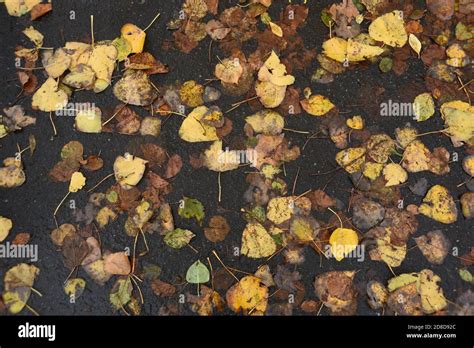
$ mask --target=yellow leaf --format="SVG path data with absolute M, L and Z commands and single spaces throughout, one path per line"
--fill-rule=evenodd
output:
M 92 52 L 92 45 L 80 42 L 66 42 L 64 48 L 68 54 L 71 58 L 71 63 L 70 67 L 73 68 L 80 64 L 87 64 L 90 57 L 90 53 Z
M 80 64 L 75 67 L 71 67 L 69 73 L 63 78 L 62 83 L 68 86 L 78 89 L 93 89 L 95 82 L 95 73 L 88 65 Z
M 115 177 L 117 181 L 121 187 L 127 190 L 134 186 L 138 184 L 142 177 L 144 173 L 145 169 L 145 164 L 149 162 L 142 159 L 131 155 L 127 153 L 123 156 L 118 156 L 115 161 L 113 166 Z
M 5 0 L 5 5 L 10 16 L 14 16 L 19 17 L 31 11 L 33 7 L 42 2 L 40 1 L 42 0 Z
M 430 188 L 423 200 L 423 202 L 420 206 L 418 210 L 421 214 L 425 215 L 439 222 L 446 224 L 454 223 L 457 219 L 457 208 L 453 198 L 445 187 L 440 185 L 435 185 Z
M 251 311 L 253 312 L 249 314 L 263 314 L 267 308 L 268 298 L 268 289 L 259 278 L 252 276 L 245 276 L 228 290 L 226 294 L 226 298 L 228 305 L 232 311 L 237 312 L 243 311 L 245 315 Z
M 364 122 L 361 116 L 357 115 L 355 116 L 353 116 L 353 117 L 346 120 L 346 125 L 352 129 L 359 130 L 363 129 L 364 127 Z
M 377 56 L 383 53 L 383 49 L 377 46 L 370 45 L 350 39 L 349 39 L 347 43 L 347 59 L 351 62 L 357 62 L 372 58 Z
M 203 85 L 200 84 L 193 80 L 188 81 L 184 82 L 179 91 L 180 98 L 182 102 L 186 105 L 190 107 L 196 107 L 200 106 L 204 104 L 203 95 L 205 90 Z
M 374 180 L 380 176 L 384 167 L 384 164 L 377 163 L 373 162 L 366 162 L 363 167 L 363 175 L 371 180 Z
M 474 106 L 462 101 L 454 101 L 445 103 L 441 107 L 441 113 L 447 127 L 447 131 L 455 141 L 464 142 L 473 142 L 472 138 L 474 137 Z
M 218 140 L 218 138 L 215 127 L 206 124 L 202 122 L 202 119 L 209 109 L 204 106 L 199 106 L 192 111 L 184 120 L 179 130 L 179 136 L 184 140 L 188 142 L 199 142 L 214 141 Z
M 74 172 L 71 177 L 69 188 L 69 192 L 76 192 L 83 188 L 86 182 L 86 178 L 84 176 L 81 172 Z
M 403 157 L 402 166 L 409 172 L 418 172 L 422 171 L 429 170 L 430 154 L 431 156 L 429 149 L 419 140 L 414 140 L 407 145 L 404 152 Z
M 268 257 L 272 255 L 276 250 L 276 243 L 270 235 L 266 230 L 261 224 L 254 222 L 256 223 L 248 223 L 242 235 L 242 240 L 241 253 L 246 256 L 250 258 L 257 258 Z
M 435 111 L 435 105 L 432 97 L 430 93 L 422 93 L 415 98 L 413 105 L 413 110 L 415 115 L 418 122 L 427 120 L 434 115 Z
M 269 220 L 278 225 L 290 219 L 294 212 L 294 207 L 295 203 L 294 201 L 294 197 L 276 197 L 271 199 L 268 203 L 267 208 L 267 213 L 266 215 Z
M 40 271 L 36 266 L 23 263 L 21 263 L 14 266 L 7 271 L 4 276 L 4 288 L 8 291 L 18 287 L 26 286 L 31 288 L 33 285 L 36 277 Z
M 36 47 L 42 47 L 43 45 L 44 36 L 37 30 L 32 26 L 29 27 L 22 31 L 30 40 L 32 42 L 33 42 Z
M 135 215 L 133 215 L 133 221 L 138 228 L 142 229 L 146 223 L 150 220 L 154 212 L 152 207 L 150 203 L 145 200 L 142 199 L 138 205 L 135 209 Z
M 278 86 L 268 81 L 258 81 L 256 84 L 256 94 L 259 98 L 260 102 L 262 103 L 264 107 L 269 108 L 274 108 L 279 106 L 283 100 L 285 96 L 286 90 L 286 86 Z
M 388 265 L 392 267 L 399 267 L 405 258 L 407 250 L 406 245 L 401 246 L 397 246 L 390 243 L 390 238 L 391 237 L 387 236 L 383 238 L 376 238 L 376 249 L 373 250 L 373 255 L 371 251 L 371 258 L 381 260 L 385 262 Z M 373 256 L 374 255 L 377 257 L 373 258 Z
M 395 133 L 396 139 L 398 143 L 401 147 L 405 149 L 409 144 L 415 140 L 416 140 L 417 136 L 418 133 L 416 129 L 410 126 L 406 126 L 402 128 L 396 128 Z
M 445 308 L 449 304 L 444 296 L 442 288 L 437 283 L 442 279 L 427 268 L 419 272 L 419 278 L 417 282 L 417 289 L 421 297 L 421 302 L 423 311 L 428 314 L 432 314 Z
M 280 59 L 273 50 L 269 57 L 262 66 L 259 70 L 258 75 L 258 79 L 263 82 L 268 81 L 278 86 L 285 86 L 290 85 L 294 83 L 295 79 L 292 75 L 287 75 L 285 65 L 280 63 Z
M 11 220 L 5 217 L 1 216 L 0 217 L 0 242 L 3 242 L 7 237 L 10 231 L 13 226 L 13 224 Z
M 126 23 L 121 29 L 121 33 L 122 37 L 126 39 L 130 43 L 131 47 L 131 53 L 139 53 L 143 52 L 146 37 L 146 33 L 141 29 L 135 25 L 130 23 Z
M 69 297 L 73 297 L 75 300 L 78 299 L 83 292 L 85 288 L 86 284 L 85 280 L 81 278 L 68 279 L 64 286 L 64 291 Z
M 472 177 L 474 177 L 474 155 L 469 155 L 463 159 L 462 166 L 465 172 L 471 176 Z
M 406 32 L 403 17 L 403 13 L 400 11 L 393 11 L 377 18 L 370 24 L 369 29 L 369 34 L 372 39 L 383 42 L 388 45 L 394 47 L 401 47 L 405 45 L 408 39 L 408 36 Z
M 110 85 L 113 72 L 115 68 L 115 64 L 118 52 L 115 46 L 111 44 L 96 44 L 94 48 L 91 53 L 87 63 L 92 69 L 95 73 L 96 77 L 94 88 L 94 92 L 98 93 L 106 89 Z
M 419 58 L 420 58 L 420 54 L 422 47 L 422 45 L 418 37 L 411 33 L 410 32 L 409 38 L 408 40 L 411 48 L 417 53 L 418 57 Z
M 67 104 L 68 100 L 68 96 L 62 89 L 58 89 L 56 81 L 52 78 L 48 78 L 40 88 L 35 93 L 32 98 L 32 109 L 38 109 L 45 112 L 49 112 L 56 111 L 61 109 Z
M 335 37 L 324 42 L 323 45 L 324 54 L 328 57 L 341 63 L 345 61 L 347 56 L 347 41 L 341 38 Z
M 349 173 L 351 174 L 361 170 L 361 168 L 365 161 L 365 152 L 366 152 L 365 148 L 359 147 L 354 148 L 349 148 L 341 151 L 336 154 L 336 162 L 342 167 Z
M 70 55 L 66 53 L 66 51 L 62 48 L 60 48 L 55 51 L 53 55 L 46 60 L 45 65 L 45 69 L 48 74 L 50 78 L 58 78 L 70 67 L 72 59 Z
M 302 217 L 297 217 L 292 219 L 291 223 L 290 228 L 291 233 L 295 235 L 299 241 L 304 242 L 309 242 L 314 241 L 315 230 L 312 225 L 310 220 L 306 218 Z
M 388 281 L 388 289 L 391 293 L 392 292 L 404 286 L 408 285 L 417 281 L 419 277 L 417 273 L 407 273 L 403 274 L 400 274 L 399 276 L 392 278 Z
M 326 40 L 323 44 L 324 54 L 328 57 L 342 63 L 346 61 L 353 62 L 357 62 L 380 55 L 384 51 L 379 47 L 370 45 L 350 39 L 347 41 L 337 37 Z
M 329 244 L 331 245 L 331 252 L 337 261 L 341 261 L 344 257 L 351 253 L 357 246 L 359 241 L 357 233 L 354 230 L 345 228 L 336 228 L 332 233 L 329 240 Z
M 273 34 L 279 37 L 283 37 L 283 33 L 282 28 L 278 25 L 270 21 L 269 23 L 268 23 Z
M 204 151 L 204 166 L 211 170 L 218 172 L 222 172 L 237 169 L 240 163 L 240 154 L 236 151 L 222 151 L 222 141 L 217 139 L 210 147 L 210 148 Z
M 309 98 L 301 100 L 300 103 L 304 110 L 311 115 L 318 116 L 323 116 L 336 106 L 327 98 L 321 95 L 311 95 Z
M 222 61 L 216 65 L 215 72 L 215 76 L 223 82 L 225 83 L 236 84 L 238 83 L 240 78 L 242 75 L 244 70 L 238 58 L 227 58 Z
M 9 291 L 3 291 L 3 301 L 11 314 L 16 314 L 22 311 L 24 307 L 25 307 L 31 293 L 31 289 L 27 287 L 19 287 Z
M 386 185 L 386 187 L 398 185 L 405 182 L 408 178 L 408 174 L 407 173 L 399 164 L 393 163 L 388 163 L 383 170 L 383 174 L 386 181 L 385 187 Z
M 251 126 L 254 131 L 258 133 L 262 133 L 266 135 L 275 135 L 280 134 L 284 126 L 284 119 L 278 112 L 271 110 L 263 110 L 245 118 L 245 121 Z
M 88 108 L 82 109 L 76 114 L 75 121 L 75 126 L 78 131 L 86 133 L 101 133 L 102 127 L 102 120 L 101 118 L 102 114 L 100 108 L 94 107 L 96 108 Z
M 95 218 L 95 219 L 99 225 L 100 229 L 106 225 L 111 221 L 115 220 L 117 218 L 117 214 L 111 209 L 109 207 L 105 206 L 100 209 Z

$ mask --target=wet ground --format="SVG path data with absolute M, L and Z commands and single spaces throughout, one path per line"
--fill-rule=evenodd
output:
M 37 264 L 41 271 L 34 287 L 43 293 L 43 298 L 33 295 L 28 303 L 40 313 L 45 315 L 100 314 L 114 314 L 107 299 L 114 280 L 102 287 L 96 284 L 81 270 L 77 276 L 87 279 L 86 292 L 72 305 L 61 288 L 70 271 L 63 265 L 62 257 L 48 235 L 55 226 L 52 213 L 67 190 L 67 185 L 50 181 L 46 174 L 58 160 L 61 147 L 70 140 L 79 140 L 84 146 L 86 155 L 100 152 L 105 164 L 104 168 L 88 177 L 89 183 L 95 183 L 111 172 L 115 157 L 128 151 L 132 152 L 141 143 L 151 141 L 142 137 L 113 134 L 88 135 L 74 131 L 72 117 L 57 117 L 55 121 L 59 135 L 55 138 L 46 113 L 31 110 L 30 97 L 18 100 L 29 114 L 37 117 L 37 124 L 0 140 L 0 159 L 14 155 L 18 144 L 23 148 L 27 146 L 29 134 L 35 134 L 38 148 L 32 158 L 25 152 L 23 159 L 27 181 L 22 187 L 0 191 L 0 214 L 14 220 L 13 234 L 26 231 L 32 234 L 31 242 L 39 246 L 39 260 Z M 45 37 L 45 47 L 60 47 L 67 41 L 83 41 L 89 38 L 89 15 L 95 15 L 95 40 L 112 39 L 119 35 L 121 26 L 130 21 L 144 28 L 159 10 L 162 16 L 147 33 L 146 50 L 171 68 L 170 73 L 151 77 L 154 84 L 160 85 L 193 79 L 203 83 L 205 78 L 212 78 L 216 59 L 209 65 L 208 58 L 209 37 L 188 55 L 175 50 L 164 52 L 161 48 L 163 41 L 172 37 L 164 26 L 180 8 L 182 1 L 155 1 L 147 0 L 125 1 L 62 0 L 54 2 L 54 11 L 33 24 Z M 326 85 L 311 84 L 312 70 L 295 74 L 297 87 L 311 86 L 314 92 L 323 94 L 348 115 L 362 115 L 370 129 L 384 131 L 393 136 L 394 129 L 411 120 L 405 117 L 381 117 L 379 113 L 380 103 L 386 101 L 411 102 L 416 95 L 426 91 L 424 84 L 425 69 L 421 61 L 410 58 L 408 71 L 400 78 L 392 73 L 382 74 L 376 65 L 350 71 L 336 76 L 334 82 Z M 161 236 L 156 235 L 147 237 L 151 250 L 144 260 L 160 265 L 163 270 L 162 280 L 172 281 L 177 274 L 184 274 L 191 263 L 198 258 L 205 260 L 214 248 L 227 265 L 252 273 L 262 261 L 233 256 L 233 247 L 240 247 L 240 238 L 246 222 L 239 216 L 243 194 L 246 188 L 244 168 L 222 174 L 222 207 L 232 229 L 225 241 L 214 246 L 204 236 L 198 225 L 176 218 L 175 225 L 195 230 L 197 235 L 192 244 L 199 252 L 198 256 L 189 247 L 174 251 L 164 247 Z M 172 153 L 180 153 L 186 164 L 173 182 L 173 191 L 168 197 L 168 202 L 177 202 L 184 195 L 197 198 L 204 204 L 207 218 L 217 213 L 218 195 L 217 174 L 206 170 L 193 170 L 188 161 L 189 154 L 201 151 L 207 144 L 188 144 L 179 139 L 177 132 L 182 120 L 178 115 L 165 123 L 160 137 L 152 140 Z M 300 171 L 295 194 L 327 185 L 327 193 L 347 204 L 351 185 L 346 173 L 339 171 L 329 175 L 313 176 L 309 174 L 329 171 L 335 168 L 336 147 L 327 139 L 315 139 L 310 142 L 297 160 L 286 165 L 286 182 L 291 186 L 299 167 Z M 29 18 L 11 18 L 0 4 L 0 78 L 3 83 L 0 95 L 0 107 L 7 107 L 15 100 L 20 88 L 15 80 L 14 47 L 19 44 L 28 45 L 21 31 L 30 24 Z M 310 248 L 305 250 L 306 262 L 297 268 L 303 277 L 307 299 L 314 298 L 313 283 L 315 275 L 332 270 L 359 270 L 355 281 L 363 288 L 364 282 L 375 279 L 385 282 L 392 276 L 389 270 L 382 262 L 347 260 L 342 262 L 324 260 L 321 269 L 319 256 Z M 449 255 L 441 267 L 429 264 L 411 239 L 408 245 L 409 251 L 403 264 L 394 271 L 401 273 L 430 268 L 442 278 L 442 286 L 448 299 L 454 301 L 458 294 L 469 286 L 458 277 L 459 260 Z M 459 216 L 457 224 L 443 225 L 419 215 L 420 226 L 415 236 L 441 228 L 454 246 L 464 253 L 472 243 L 472 225 Z M 321 51 L 321 44 L 327 37 L 327 29 L 319 19 L 320 10 L 332 1 L 310 1 L 310 11 L 306 24 L 300 31 L 307 46 Z M 467 190 L 456 186 L 465 179 L 460 163 L 451 163 L 451 173 L 442 177 L 425 172 L 409 175 L 409 185 L 421 177 L 427 178 L 431 186 L 438 183 L 447 187 L 455 198 Z M 133 240 L 122 231 L 123 218 L 101 232 L 102 244 L 116 251 L 132 246 Z M 88 91 L 76 93 L 73 102 L 92 102 L 104 110 L 113 108 L 118 103 L 110 88 L 98 95 Z M 313 132 L 317 130 L 320 120 L 307 114 L 287 118 L 287 128 Z M 154 315 L 163 303 L 146 284 L 143 288 L 145 299 L 142 314 Z M 227 115 L 234 121 L 233 135 L 242 134 L 244 119 L 251 111 L 246 104 Z M 428 147 L 444 146 L 453 151 L 449 138 L 440 135 L 433 135 L 423 139 Z M 438 112 L 430 121 L 416 125 L 420 132 L 444 128 Z M 402 191 L 406 205 L 413 203 L 418 205 L 421 200 L 404 187 Z M 285 133 L 293 143 L 302 147 L 306 140 L 306 134 Z M 9 267 L 20 261 L 11 259 L 0 259 L 0 278 Z M 71 221 L 71 212 L 65 205 L 57 216 L 60 223 Z M 224 97 L 218 103 L 224 111 L 241 99 Z M 358 314 L 373 315 L 364 298 L 360 296 Z M 87 199 L 85 191 L 74 195 L 77 206 L 83 207 Z M 277 14 L 286 2 L 274 1 L 272 13 Z M 385 93 L 377 99 L 373 91 L 379 86 L 385 87 Z M 283 260 L 279 254 L 269 262 L 272 269 Z M 237 2 L 220 0 L 221 10 Z M 320 219 L 327 220 L 331 214 L 319 214 Z M 213 56 L 221 54 L 214 45 Z M 75 12 L 75 20 L 70 20 L 71 10 Z M 146 111 L 135 109 L 144 117 Z M 460 147 L 459 159 L 465 155 Z M 293 314 L 303 314 L 298 309 Z

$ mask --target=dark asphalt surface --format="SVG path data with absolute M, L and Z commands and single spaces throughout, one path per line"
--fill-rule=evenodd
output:
M 108 298 L 114 279 L 101 288 L 80 269 L 78 276 L 87 279 L 86 292 L 72 305 L 61 287 L 70 271 L 63 265 L 62 257 L 50 240 L 50 232 L 55 226 L 51 213 L 67 191 L 67 183 L 52 183 L 46 174 L 59 159 L 61 147 L 70 140 L 79 140 L 84 146 L 86 155 L 100 152 L 105 163 L 104 168 L 87 176 L 88 184 L 95 183 L 111 172 L 115 156 L 132 151 L 141 143 L 152 141 L 166 148 L 169 153 L 179 153 L 186 163 L 173 183 L 174 190 L 168 197 L 168 202 L 176 202 L 184 195 L 197 198 L 204 204 L 207 218 L 217 213 L 217 173 L 201 170 L 193 171 L 188 161 L 188 155 L 203 150 L 208 144 L 189 144 L 179 139 L 177 131 L 182 120 L 179 116 L 171 118 L 164 126 L 160 137 L 155 139 L 115 134 L 88 135 L 74 131 L 72 117 L 55 118 L 59 136 L 54 138 L 47 113 L 31 110 L 31 97 L 19 101 L 29 115 L 37 116 L 37 124 L 0 140 L 0 159 L 15 155 L 17 142 L 23 148 L 27 146 L 29 134 L 35 134 L 38 148 L 32 158 L 26 152 L 22 158 L 28 182 L 18 188 L 0 191 L 0 214 L 13 219 L 14 227 L 8 240 L 19 232 L 31 232 L 32 242 L 39 245 L 39 260 L 37 264 L 41 271 L 34 287 L 43 293 L 42 299 L 33 294 L 28 303 L 42 315 L 113 314 Z M 163 41 L 172 37 L 165 25 L 180 8 L 182 1 L 157 1 L 148 0 L 124 1 L 63 0 L 54 2 L 54 11 L 33 24 L 45 37 L 45 47 L 60 47 L 67 41 L 85 41 L 89 35 L 89 15 L 95 15 L 95 40 L 112 39 L 119 36 L 121 25 L 130 21 L 144 28 L 159 10 L 162 16 L 147 33 L 146 50 L 171 68 L 170 73 L 152 77 L 154 84 L 161 85 L 193 79 L 203 83 L 205 78 L 212 78 L 215 61 L 208 63 L 209 37 L 187 56 L 176 49 L 164 52 L 161 48 Z M 420 60 L 410 59 L 408 72 L 399 78 L 392 73 L 382 74 L 375 65 L 350 71 L 336 76 L 334 82 L 326 85 L 311 84 L 311 71 L 295 73 L 297 87 L 311 86 L 313 91 L 327 96 L 340 110 L 362 115 L 370 129 L 384 131 L 393 137 L 395 128 L 411 120 L 401 117 L 379 117 L 379 103 L 385 101 L 411 102 L 416 95 L 426 91 L 424 84 L 425 68 Z M 199 258 L 204 261 L 214 247 L 227 265 L 252 273 L 262 261 L 232 256 L 232 247 L 240 247 L 240 237 L 246 223 L 239 214 L 246 186 L 244 168 L 222 174 L 223 201 L 221 205 L 232 228 L 225 242 L 214 245 L 208 242 L 198 225 L 181 220 L 175 213 L 175 224 L 180 227 L 193 229 L 198 234 L 191 244 L 201 252 L 197 255 L 190 249 L 173 250 L 165 247 L 159 235 L 148 236 L 151 252 L 142 260 L 160 265 L 163 270 L 162 279 L 171 282 L 179 275 L 184 275 L 189 265 Z M 19 19 L 8 16 L 4 6 L 0 3 L 0 78 L 3 83 L 0 95 L 0 108 L 11 105 L 20 90 L 15 80 L 14 47 L 19 44 L 29 45 L 21 31 L 32 23 L 27 16 Z M 309 176 L 317 171 L 325 172 L 335 167 L 334 157 L 338 150 L 329 140 L 312 140 L 297 160 L 286 165 L 286 181 L 291 187 L 298 168 L 301 167 L 296 194 L 322 187 L 334 176 Z M 355 281 L 362 286 L 366 282 L 375 278 L 385 283 L 392 275 L 383 262 L 347 260 L 342 262 L 323 260 L 323 268 L 319 266 L 319 256 L 308 247 L 305 252 L 306 262 L 297 268 L 303 276 L 307 299 L 315 299 L 313 284 L 315 275 L 332 270 L 359 270 Z M 398 274 L 430 268 L 442 278 L 442 286 L 448 299 L 452 301 L 470 286 L 458 278 L 459 261 L 450 255 L 440 267 L 429 264 L 416 247 L 409 251 L 403 264 L 395 270 Z M 440 228 L 462 255 L 472 243 L 472 223 L 459 216 L 456 224 L 444 225 L 422 216 L 418 217 L 420 226 L 415 236 Z M 319 52 L 328 32 L 319 18 L 320 10 L 333 1 L 310 1 L 310 12 L 306 24 L 300 31 L 308 48 L 316 48 Z M 451 163 L 451 173 L 442 177 L 426 172 L 409 175 L 409 185 L 421 177 L 427 178 L 430 185 L 441 184 L 446 186 L 454 197 L 458 197 L 467 190 L 465 186 L 455 187 L 466 178 L 459 163 Z M 132 238 L 126 236 L 122 229 L 124 217 L 108 227 L 101 234 L 103 246 L 117 252 L 133 245 Z M 76 93 L 71 101 L 95 102 L 103 110 L 109 110 L 118 104 L 110 88 L 98 95 L 86 90 Z M 339 171 L 327 187 L 327 192 L 347 204 L 351 184 L 346 174 Z M 288 128 L 315 131 L 321 121 L 317 118 L 302 114 L 286 119 Z M 146 315 L 156 314 L 164 301 L 153 294 L 146 283 L 142 288 L 146 300 L 141 312 Z M 245 116 L 252 111 L 245 105 L 229 114 L 234 124 L 232 136 L 242 135 Z M 439 134 L 422 138 L 428 147 L 445 146 L 450 152 L 454 151 L 449 139 Z M 415 125 L 420 132 L 443 129 L 438 111 L 430 121 Z M 413 203 L 419 205 L 421 198 L 414 196 L 405 186 L 402 190 L 406 205 Z M 373 315 L 362 294 L 359 301 L 358 314 Z M 71 211 L 64 206 L 57 217 L 60 223 L 71 222 Z M 301 148 L 306 140 L 302 134 L 286 133 L 287 137 Z M 0 259 L 0 278 L 7 269 L 21 261 Z M 224 98 L 217 103 L 224 111 L 241 98 Z M 78 208 L 85 205 L 88 197 L 84 191 L 74 195 Z M 283 260 L 279 254 L 269 262 L 273 272 Z M 281 0 L 272 5 L 272 15 L 278 13 L 286 2 Z M 376 101 L 374 90 L 378 85 L 387 89 L 380 99 Z M 220 11 L 238 2 L 221 0 Z M 331 215 L 318 213 L 317 217 L 326 221 Z M 75 11 L 76 20 L 69 20 L 70 11 Z M 462 148 L 457 148 L 460 159 L 465 155 Z M 217 45 L 213 45 L 213 55 L 219 54 Z M 143 117 L 147 112 L 135 108 Z M 191 313 L 186 306 L 182 313 Z M 411 239 L 408 248 L 416 244 Z M 105 190 L 111 182 L 100 187 Z M 293 314 L 303 314 L 298 309 Z M 183 291 L 195 291 L 189 287 Z

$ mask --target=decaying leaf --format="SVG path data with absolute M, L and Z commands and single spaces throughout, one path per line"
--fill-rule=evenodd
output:
M 457 219 L 457 208 L 453 198 L 446 187 L 439 185 L 435 185 L 429 189 L 423 201 L 418 210 L 422 214 L 427 216 L 437 221 L 445 224 L 449 224 L 454 223 Z
M 334 315 L 350 315 L 356 313 L 357 305 L 356 291 L 353 282 L 355 272 L 351 271 L 333 271 L 318 275 L 315 280 L 314 284 L 315 290 L 315 294 Z
M 148 75 L 142 70 L 126 70 L 123 76 L 114 86 L 113 91 L 115 96 L 121 101 L 127 104 L 142 106 L 150 105 L 158 97 L 158 93 L 151 83 L 150 83 Z
M 188 230 L 177 228 L 177 229 L 167 232 L 164 238 L 164 242 L 171 247 L 177 249 L 179 249 L 188 244 L 194 236 L 196 235 L 189 230 Z
M 276 244 L 271 236 L 261 224 L 257 223 L 248 223 L 242 235 L 242 240 L 241 253 L 251 258 L 257 258 L 268 257 L 272 255 L 276 250 Z
M 268 299 L 268 289 L 259 278 L 252 276 L 245 276 L 228 290 L 226 294 L 226 299 L 229 307 L 235 312 L 243 312 L 244 314 L 261 315 L 264 313 L 267 307 Z

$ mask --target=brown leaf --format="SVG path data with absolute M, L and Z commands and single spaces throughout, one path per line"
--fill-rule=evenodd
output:
M 12 242 L 12 244 L 17 245 L 24 245 L 28 243 L 31 237 L 32 236 L 28 233 L 24 232 L 22 233 L 18 233 L 14 238 Z
M 151 288 L 154 294 L 161 297 L 169 297 L 173 296 L 176 291 L 176 287 L 171 284 L 165 282 L 158 279 L 153 279 L 151 283 Z
M 156 189 L 161 190 L 169 186 L 169 182 L 167 181 L 157 174 L 151 171 L 147 173 L 147 180 L 148 178 L 150 184 Z
M 96 171 L 102 168 L 103 166 L 103 160 L 99 156 L 93 155 L 91 155 L 88 157 L 81 163 L 83 168 L 90 171 Z
M 217 14 L 219 4 L 219 0 L 204 0 L 207 6 L 207 11 L 212 14 L 215 15 Z
M 70 269 L 74 269 L 75 267 L 80 266 L 83 260 L 89 252 L 89 248 L 85 240 L 76 234 L 69 234 L 64 238 L 62 248 L 62 253 L 64 258 L 64 262 L 66 266 Z
M 52 11 L 52 3 L 42 3 L 35 5 L 32 9 L 30 13 L 31 19 L 33 21 L 43 16 L 49 12 Z
M 325 211 L 329 207 L 335 206 L 336 202 L 333 198 L 326 194 L 323 190 L 318 189 L 312 191 L 305 196 L 310 199 L 311 203 L 311 208 L 314 210 L 321 211 Z
M 148 161 L 149 168 L 155 169 L 162 166 L 167 159 L 166 152 L 163 148 L 158 145 L 151 143 L 147 143 L 140 146 L 141 156 L 144 160 Z
M 168 179 L 173 177 L 177 175 L 180 171 L 183 165 L 183 162 L 181 158 L 178 154 L 175 154 L 169 159 L 164 177 Z
M 336 271 L 331 271 L 318 275 L 315 280 L 314 284 L 316 296 L 323 302 L 325 306 L 329 308 L 332 314 L 337 315 L 355 315 L 357 308 L 357 304 L 356 291 L 353 282 L 354 272 Z
M 19 105 L 16 105 L 9 108 L 2 109 L 6 116 L 2 118 L 2 122 L 8 129 L 8 131 L 13 132 L 21 129 L 25 127 L 36 123 L 36 119 L 32 117 L 25 115 L 24 112 L 23 107 Z
M 216 243 L 217 242 L 223 241 L 229 232 L 230 231 L 230 227 L 226 219 L 222 216 L 217 215 L 210 218 L 209 227 L 204 228 L 206 238 L 212 242 Z
M 104 268 L 106 272 L 115 275 L 128 275 L 131 271 L 131 267 L 129 258 L 125 252 L 118 252 L 107 255 L 104 260 L 105 262 Z
M 80 166 L 79 162 L 75 160 L 61 160 L 52 168 L 48 174 L 51 179 L 56 182 L 69 182 L 73 173 L 79 170 Z
M 149 75 L 161 73 L 168 73 L 168 67 L 163 64 L 155 59 L 151 53 L 145 52 L 141 52 L 143 53 L 138 53 L 129 57 L 125 64 L 125 68 L 132 69 L 145 70 L 145 73 Z

